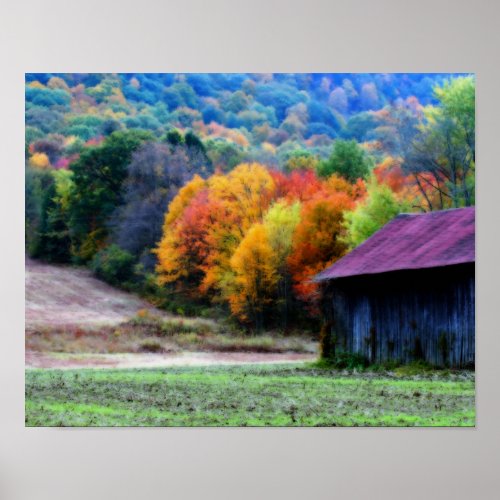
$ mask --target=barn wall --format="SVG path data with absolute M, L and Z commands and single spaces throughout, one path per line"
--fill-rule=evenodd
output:
M 472 365 L 475 360 L 475 299 L 474 264 L 466 264 L 428 270 L 403 271 L 371 276 L 346 278 L 330 281 L 325 288 L 325 303 L 331 323 L 331 340 L 337 350 L 359 353 L 365 356 L 373 363 L 395 360 L 405 363 L 421 359 L 438 366 L 462 367 Z

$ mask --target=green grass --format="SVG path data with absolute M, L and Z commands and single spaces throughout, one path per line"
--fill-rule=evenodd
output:
M 192 367 L 139 370 L 96 369 L 64 370 L 26 370 L 26 426 L 475 426 L 475 385 L 473 372 L 444 373 L 432 372 L 416 376 L 396 376 L 390 373 L 342 373 L 332 370 L 319 369 L 313 365 L 209 367 Z

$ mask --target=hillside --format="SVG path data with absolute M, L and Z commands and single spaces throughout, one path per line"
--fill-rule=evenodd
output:
M 118 324 L 133 316 L 141 309 L 153 309 L 151 305 L 135 296 L 112 287 L 93 277 L 89 270 L 67 266 L 57 266 L 46 264 L 26 258 L 25 295 L 25 311 L 26 329 L 33 327 L 87 326 L 103 324 Z

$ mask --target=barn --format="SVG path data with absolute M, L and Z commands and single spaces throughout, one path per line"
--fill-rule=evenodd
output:
M 475 360 L 475 207 L 469 207 L 419 214 L 400 214 L 359 246 L 318 275 L 313 279 L 321 284 L 323 307 L 326 320 L 322 343 L 323 355 L 328 356 L 340 351 L 362 354 L 372 363 L 395 361 L 406 363 L 421 359 L 435 366 L 460 367 L 473 367 Z

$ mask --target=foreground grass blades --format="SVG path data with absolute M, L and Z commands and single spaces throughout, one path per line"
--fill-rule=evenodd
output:
M 346 374 L 302 366 L 276 366 L 262 365 L 248 367 L 176 368 L 157 370 L 26 370 L 26 426 L 475 426 L 475 403 L 474 374 L 465 372 L 442 375 L 436 373 L 414 377 L 396 377 L 390 374 Z

